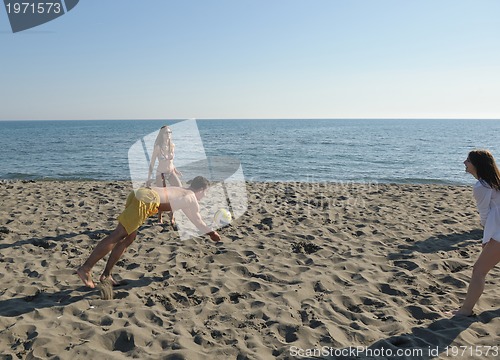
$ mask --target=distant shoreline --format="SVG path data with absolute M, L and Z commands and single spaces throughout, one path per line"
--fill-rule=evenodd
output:
M 467 184 L 450 182 L 446 182 L 438 180 L 434 182 L 430 181 L 426 182 L 418 182 L 370 181 L 293 181 L 271 180 L 250 180 L 245 180 L 245 183 L 266 184 L 266 183 L 273 184 L 277 184 L 281 183 L 288 184 L 324 184 L 347 185 L 364 185 L 368 184 L 389 185 L 402 186 L 407 185 L 428 186 L 443 186 L 466 187 L 471 187 L 475 184 Z M 15 183 L 19 182 L 24 183 L 35 183 L 40 182 L 45 183 L 49 182 L 62 183 L 72 182 L 79 183 L 77 182 L 87 183 L 91 182 L 102 183 L 127 183 L 132 184 L 131 180 L 111 179 L 66 179 L 44 178 L 35 178 L 33 179 L 0 179 L 0 183 Z

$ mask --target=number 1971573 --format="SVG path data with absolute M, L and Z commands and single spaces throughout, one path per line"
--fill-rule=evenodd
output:
M 40 3 L 34 4 L 36 3 L 18 2 L 6 3 L 7 12 L 10 14 L 25 14 L 29 13 L 34 14 L 58 14 L 62 12 L 61 3 L 47 2 Z

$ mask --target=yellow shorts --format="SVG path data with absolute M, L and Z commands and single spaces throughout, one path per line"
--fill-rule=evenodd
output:
M 119 223 L 123 226 L 129 235 L 136 230 L 145 222 L 148 217 L 157 213 L 160 203 L 159 195 L 153 190 L 146 188 L 141 188 L 131 192 L 127 198 L 125 210 L 119 215 L 118 219 Z

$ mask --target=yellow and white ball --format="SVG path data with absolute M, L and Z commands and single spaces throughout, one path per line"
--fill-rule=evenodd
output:
M 232 220 L 232 216 L 231 214 L 228 210 L 224 209 L 220 209 L 215 212 L 214 216 L 213 221 L 216 226 L 221 227 L 226 226 L 230 224 Z

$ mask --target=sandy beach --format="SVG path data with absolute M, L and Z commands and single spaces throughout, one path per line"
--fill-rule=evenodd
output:
M 500 345 L 500 306 L 499 267 L 494 269 L 487 280 L 486 288 L 471 318 L 451 318 L 446 312 L 457 308 L 464 297 L 474 262 L 481 249 L 480 239 L 482 234 L 470 186 L 327 183 L 247 183 L 248 211 L 220 232 L 224 242 L 215 244 L 206 236 L 180 241 L 176 232 L 151 217 L 140 230 L 136 240 L 115 267 L 114 274 L 125 282 L 113 290 L 113 300 L 102 300 L 100 288 L 86 289 L 74 272 L 100 240 L 115 227 L 131 185 L 126 182 L 107 182 L 5 181 L 0 183 L 0 359 L 284 359 L 307 358 L 383 359 L 381 351 L 405 351 L 399 359 L 462 358 L 495 359 L 493 350 L 486 356 L 469 353 Z M 96 282 L 106 262 L 100 261 L 93 270 Z M 364 347 L 366 352 L 352 357 L 352 347 Z M 464 353 L 451 354 L 459 346 L 472 347 Z

